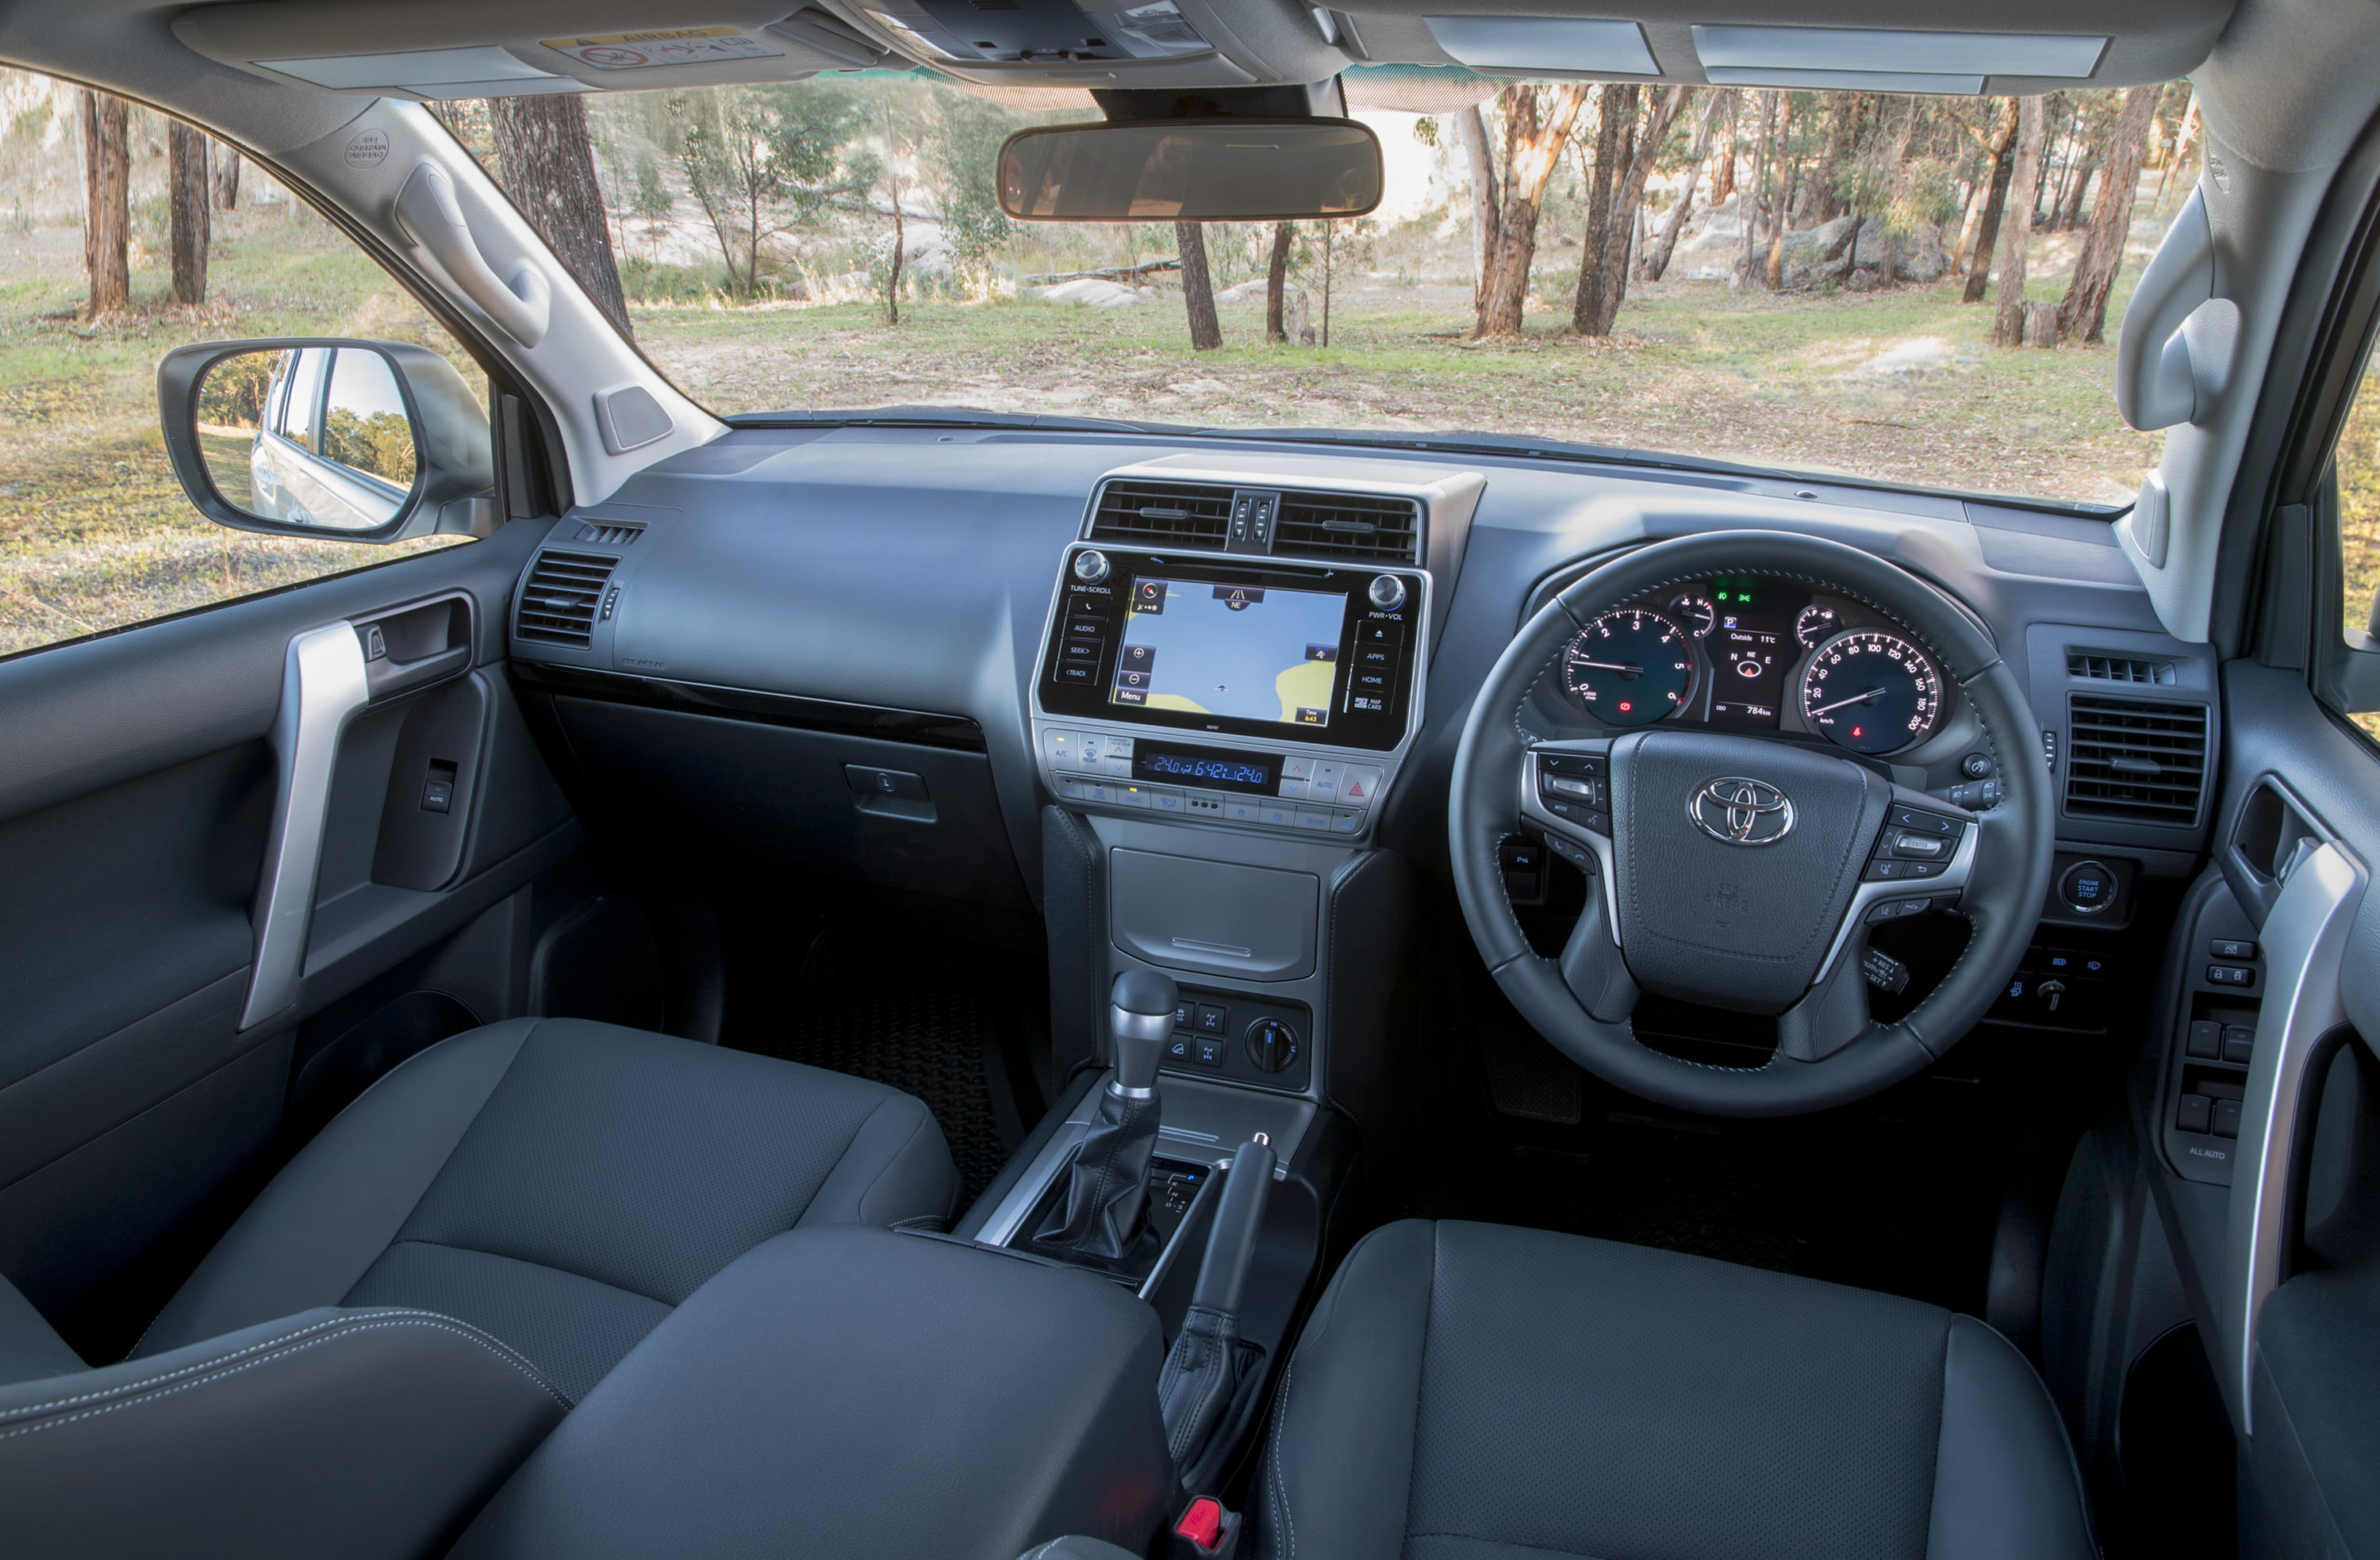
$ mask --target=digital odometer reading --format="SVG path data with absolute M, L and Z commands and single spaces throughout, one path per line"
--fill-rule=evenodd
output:
M 1814 653 L 1802 679 L 1801 702 L 1803 718 L 1830 740 L 1862 754 L 1883 755 L 1907 747 L 1931 734 L 1941 715 L 1942 693 L 1939 676 L 1924 653 L 1897 635 L 1871 630 L 1853 630 L 1826 642 Z
M 1585 626 L 1568 646 L 1563 656 L 1564 684 L 1573 698 L 1597 720 L 1626 727 L 1651 723 L 1685 706 L 1694 683 L 1694 656 L 1682 631 L 1661 615 L 1643 609 L 1624 608 L 1602 614 Z
M 1142 738 L 1135 744 L 1133 770 L 1135 779 L 1148 781 L 1269 795 L 1276 791 L 1281 761 L 1278 756 L 1214 748 L 1169 748 Z

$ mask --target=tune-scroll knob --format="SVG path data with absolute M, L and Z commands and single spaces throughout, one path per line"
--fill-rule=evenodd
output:
M 1072 568 L 1076 578 L 1086 584 L 1098 584 L 1107 580 L 1111 572 L 1111 563 L 1104 554 L 1095 550 L 1087 550 L 1075 556 Z
M 1402 606 L 1406 599 L 1407 592 L 1405 582 L 1399 576 L 1390 574 L 1383 574 L 1375 577 L 1368 588 L 1367 597 L 1374 607 L 1382 611 L 1393 611 Z

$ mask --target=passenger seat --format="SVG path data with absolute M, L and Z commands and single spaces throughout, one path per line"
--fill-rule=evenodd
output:
M 516 1351 L 574 1403 L 704 1280 L 764 1240 L 797 1227 L 947 1218 L 959 1180 L 937 1122 L 917 1099 L 876 1082 L 714 1046 L 578 1020 L 519 1019 L 451 1037 L 394 1069 L 345 1110 L 273 1180 L 170 1301 L 132 1352 L 137 1360 L 320 1307 L 394 1307 L 430 1312 L 467 1323 Z

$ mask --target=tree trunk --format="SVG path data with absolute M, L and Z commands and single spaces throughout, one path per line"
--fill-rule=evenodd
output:
M 1962 301 L 1970 304 L 1982 303 L 1985 298 L 1992 264 L 2012 175 L 2021 115 L 2017 103 L 2011 100 L 2007 105 L 1996 147 L 1994 168 L 1973 246 Z
M 214 203 L 218 209 L 228 212 L 237 209 L 241 164 L 241 154 L 237 149 L 218 143 L 215 149 L 213 175 L 213 192 Z
M 1638 89 L 1633 84 L 1590 88 L 1599 96 L 1598 127 L 1588 177 L 1585 218 L 1581 241 L 1581 263 L 1574 295 L 1572 330 L 1580 335 L 1594 334 L 1601 314 L 1605 275 L 1604 256 L 1610 238 L 1615 165 L 1620 159 L 1622 118 L 1633 119 Z
M 1223 343 L 1213 294 L 1202 226 L 1196 222 L 1176 222 L 1175 226 L 1189 331 L 1194 350 L 1218 350 Z
M 2043 133 L 2043 102 L 2037 95 L 2020 99 L 2017 139 L 2010 188 L 2014 207 L 2003 220 L 1997 269 L 1999 280 L 1993 345 L 2011 346 L 2022 344 L 2025 333 L 2024 296 L 2029 246 L 2033 232 Z
M 2095 174 L 2101 173 L 2098 158 L 2092 158 L 2082 163 L 2069 189 L 2066 206 L 2056 225 L 2062 230 L 2070 230 L 2082 225 L 2085 204 Z
M 86 186 L 85 256 L 90 293 L 86 312 L 91 319 L 129 310 L 128 256 L 129 229 L 128 191 L 130 164 L 128 135 L 128 111 L 124 100 L 86 89 L 79 92 L 81 138 Z
M 1649 103 L 1645 123 L 1628 155 L 1625 172 L 1619 180 L 1606 224 L 1599 308 L 1583 334 L 1608 335 L 1614 327 L 1619 308 L 1624 301 L 1631 270 L 1629 254 L 1634 246 L 1645 187 L 1675 120 L 1694 93 L 1693 86 L 1680 84 Z
M 487 105 L 502 180 L 509 195 L 533 228 L 622 334 L 633 336 L 613 248 L 607 214 L 594 163 L 584 100 L 576 93 L 490 99 Z
M 1492 269 L 1492 257 L 1500 224 L 1500 208 L 1492 152 L 1480 107 L 1475 103 L 1453 116 L 1452 123 L 1469 171 L 1475 286 L 1475 311 L 1485 299 L 1487 279 Z
M 905 255 L 905 222 L 899 196 L 897 174 L 891 158 L 888 139 L 887 184 L 893 224 L 893 233 L 886 297 L 888 324 L 896 327 L 900 324 L 899 293 Z M 757 273 L 757 253 L 754 269 Z
M 1282 221 L 1275 225 L 1267 279 L 1266 325 L 1268 341 L 1277 343 L 1289 341 L 1283 315 L 1286 277 L 1293 237 L 1293 224 Z
M 2105 155 L 2099 195 L 2067 293 L 2058 308 L 2058 333 L 2060 339 L 2102 343 L 2109 294 L 2122 261 L 2150 127 L 2162 87 L 2136 87 L 2128 91 Z
M 211 232 L 211 193 L 207 157 L 207 140 L 202 132 L 175 121 L 168 126 L 169 243 L 172 280 L 170 302 L 178 305 L 200 305 L 205 302 Z
M 1637 272 L 1640 279 L 1657 283 L 1662 278 L 1691 211 L 1694 195 L 1709 157 L 1713 127 L 1720 103 L 1715 98 L 1706 103 L 1696 133 L 1685 182 L 1658 236 L 1646 248 Z
M 1564 86 L 1516 86 L 1506 89 L 1506 175 L 1493 260 L 1479 308 L 1476 333 L 1483 337 L 1521 333 L 1543 194 L 1585 100 L 1585 87 Z
M 1781 290 L 1784 239 L 1790 221 L 1800 169 L 1799 162 L 1792 151 L 1792 102 L 1790 92 L 1782 100 L 1778 144 L 1785 163 L 1778 178 L 1779 193 L 1770 227 L 1770 242 L 1766 260 L 1764 283 L 1769 292 Z
M 1771 140 L 1775 126 L 1778 94 L 1774 90 L 1764 91 L 1762 112 L 1749 184 L 1744 187 L 1738 210 L 1742 219 L 1742 247 L 1734 275 L 1737 286 L 1750 282 L 1754 277 L 1753 258 L 1757 221 L 1761 212 Z
M 1711 205 L 1714 209 L 1724 206 L 1735 194 L 1736 177 L 1735 163 L 1738 151 L 1737 124 L 1741 111 L 1742 94 L 1735 90 L 1725 93 L 1724 115 L 1726 122 L 1722 150 L 1712 175 Z

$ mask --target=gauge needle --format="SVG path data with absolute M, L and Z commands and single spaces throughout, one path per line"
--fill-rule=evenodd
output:
M 1588 669 L 1609 670 L 1631 675 L 1641 674 L 1643 668 L 1637 663 L 1616 663 L 1577 659 L 1573 659 L 1570 664 Z
M 1852 705 L 1871 702 L 1880 696 L 1884 691 L 1880 688 L 1872 688 L 1862 693 L 1808 711 L 1807 716 L 1812 719 Z

